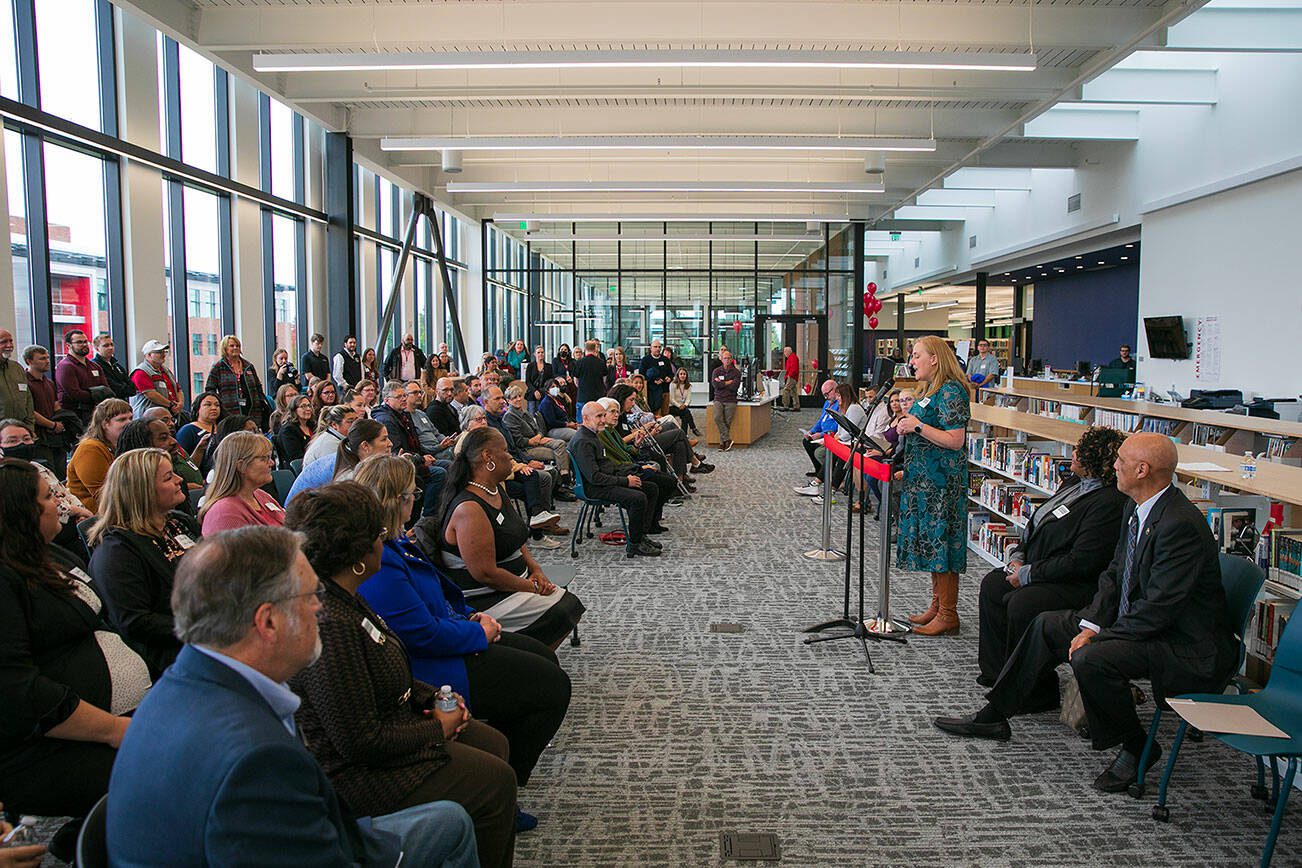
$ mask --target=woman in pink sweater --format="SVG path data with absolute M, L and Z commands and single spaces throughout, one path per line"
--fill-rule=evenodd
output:
M 270 442 L 258 432 L 241 431 L 226 436 L 218 446 L 213 481 L 205 497 L 200 513 L 203 535 L 207 536 L 221 531 L 252 525 L 284 526 L 284 511 L 280 504 L 261 487 L 272 481 L 272 470 L 275 460 Z

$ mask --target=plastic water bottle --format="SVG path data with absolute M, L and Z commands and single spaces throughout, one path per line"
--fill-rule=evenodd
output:
M 459 702 L 450 685 L 443 685 L 440 689 L 436 701 L 436 710 L 440 712 L 450 713 L 455 712 L 459 709 Z
M 24 846 L 38 843 L 35 829 L 38 819 L 32 816 L 22 816 L 18 825 L 0 840 L 0 847 L 7 848 Z
M 1241 463 L 1241 478 L 1246 479 L 1254 479 L 1256 472 L 1256 457 L 1249 451 L 1245 453 Z

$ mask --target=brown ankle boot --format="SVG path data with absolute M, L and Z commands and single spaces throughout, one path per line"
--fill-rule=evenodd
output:
M 916 635 L 928 636 L 957 635 L 960 625 L 957 612 L 958 575 L 953 573 L 941 574 L 937 582 L 938 596 L 938 614 L 928 623 L 913 630 Z
M 934 573 L 932 581 L 932 595 L 929 608 L 924 612 L 914 615 L 908 617 L 909 622 L 916 626 L 925 625 L 934 619 L 938 612 L 938 602 L 937 581 Z

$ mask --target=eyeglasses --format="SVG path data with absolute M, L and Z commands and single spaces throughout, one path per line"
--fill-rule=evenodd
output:
M 318 601 L 323 601 L 326 594 L 326 587 L 324 583 L 318 580 L 315 590 L 309 592 L 291 595 L 274 599 L 267 602 L 278 603 L 310 596 L 315 596 Z
M 416 496 L 417 492 L 414 490 L 410 490 L 405 492 L 400 496 L 404 499 L 409 499 L 414 500 Z

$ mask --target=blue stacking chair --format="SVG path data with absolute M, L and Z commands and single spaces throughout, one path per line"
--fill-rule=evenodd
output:
M 1257 597 L 1266 578 L 1257 566 L 1244 558 L 1223 553 L 1218 556 L 1230 623 L 1239 642 L 1238 659 L 1229 681 L 1221 687 L 1222 692 L 1228 687 L 1242 667 L 1246 654 L 1244 635 L 1251 619 Z M 1164 700 L 1156 697 L 1155 708 L 1140 761 L 1136 782 L 1129 787 L 1129 794 L 1135 798 L 1142 798 L 1146 792 L 1145 769 L 1157 734 L 1163 711 Z
M 295 477 L 301 474 L 303 467 L 303 460 L 301 459 L 294 459 L 289 462 L 289 469 L 294 473 Z
M 1273 819 L 1259 862 L 1261 868 L 1269 866 L 1297 769 L 1298 757 L 1302 755 L 1302 630 L 1289 623 L 1282 633 L 1267 686 L 1258 693 L 1245 695 L 1193 694 L 1182 697 L 1208 703 L 1244 705 L 1252 708 L 1287 734 L 1287 738 L 1279 738 L 1207 733 L 1231 748 L 1254 757 L 1257 768 L 1257 781 L 1250 791 L 1254 798 L 1265 799 L 1264 766 L 1267 761 L 1271 767 L 1273 784 Z M 1166 802 L 1169 783 L 1188 725 L 1182 719 L 1160 784 L 1157 804 L 1152 809 L 1153 819 L 1163 822 L 1170 821 Z M 1276 760 L 1287 760 L 1286 769 L 1281 783 Z
M 277 500 L 282 506 L 286 503 L 290 491 L 295 481 L 296 477 L 292 470 L 284 469 L 272 470 L 273 484 L 276 491 Z
M 578 558 L 577 546 L 583 533 L 591 540 L 593 534 L 591 528 L 592 521 L 597 518 L 598 511 L 606 507 L 614 507 L 618 510 L 627 546 L 628 532 L 626 512 L 622 507 L 613 502 L 590 497 L 586 494 L 583 478 L 575 459 L 571 454 L 570 458 L 575 496 L 579 504 L 579 511 L 571 535 L 571 558 Z

